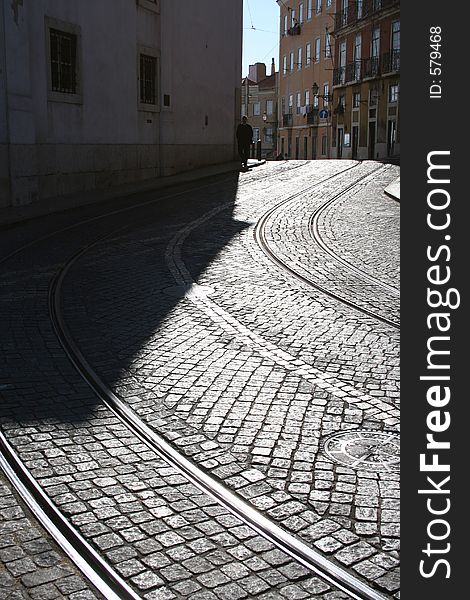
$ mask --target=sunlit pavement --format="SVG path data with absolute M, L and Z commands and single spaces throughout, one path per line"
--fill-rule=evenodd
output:
M 69 334 L 92 371 L 144 422 L 186 457 L 290 533 L 388 597 L 398 594 L 399 498 L 397 439 L 399 424 L 399 204 L 383 192 L 399 175 L 399 167 L 365 161 L 272 161 L 251 170 L 161 190 L 115 206 L 91 206 L 23 224 L 2 232 L 2 336 L 1 425 L 6 438 L 55 504 L 141 598 L 344 598 L 348 597 L 307 570 L 191 484 L 131 433 L 91 390 L 75 369 L 57 338 L 50 317 L 50 282 L 64 266 L 60 309 Z M 100 598 L 43 533 L 4 480 L 1 497 L 0 598 Z

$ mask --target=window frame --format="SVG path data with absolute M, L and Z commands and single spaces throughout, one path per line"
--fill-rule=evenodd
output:
M 391 104 L 396 104 L 398 103 L 399 93 L 399 84 L 397 83 L 393 83 L 388 86 L 388 103 Z M 392 99 L 392 90 L 395 90 L 395 92 Z
M 160 62 L 160 52 L 154 48 L 146 46 L 138 45 L 137 50 L 137 55 L 136 59 L 137 63 L 137 96 L 138 110 L 144 112 L 160 112 L 161 108 L 161 104 L 160 97 L 161 93 Z M 141 55 L 148 56 L 156 60 L 155 67 L 155 104 L 151 103 L 146 103 L 141 101 L 140 88 L 141 73 L 140 64 L 140 59 Z M 166 108 L 170 111 L 170 106 Z
M 325 31 L 325 58 L 329 58 L 332 56 L 331 45 L 331 35 L 329 31 Z
M 321 54 L 321 39 L 322 38 L 318 37 L 315 39 L 314 46 L 314 63 L 318 63 L 320 62 Z
M 307 7 L 307 21 L 309 21 L 312 19 L 313 15 L 313 0 L 308 0 Z
M 82 90 L 83 86 L 82 75 L 82 57 L 81 34 L 81 26 L 56 19 L 51 17 L 45 16 L 44 20 L 45 28 L 46 53 L 47 61 L 47 99 L 51 102 L 55 102 L 73 104 L 83 104 L 83 95 Z M 52 67 L 51 44 L 51 29 L 71 36 L 75 36 L 75 92 L 66 92 L 56 91 L 52 89 Z

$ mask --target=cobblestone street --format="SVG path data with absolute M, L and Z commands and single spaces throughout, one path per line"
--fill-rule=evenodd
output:
M 399 167 L 370 161 L 272 161 L 245 173 L 224 175 L 51 215 L 1 230 L 1 328 L 0 421 L 3 446 L 24 466 L 46 497 L 123 586 L 115 598 L 234 600 L 399 598 L 399 203 L 383 191 L 399 177 Z M 0 481 L 0 599 L 110 598 L 106 590 L 89 581 L 39 523 L 34 510 L 2 474 Z

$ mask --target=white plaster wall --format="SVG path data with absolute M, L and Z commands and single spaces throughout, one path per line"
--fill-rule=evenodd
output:
M 81 0 L 36 0 L 30 3 L 31 72 L 34 94 L 35 120 L 39 143 L 133 144 L 138 143 L 156 143 L 158 136 L 158 120 L 154 119 L 150 127 L 141 127 L 146 120 L 145 113 L 139 114 L 137 110 L 138 95 L 137 72 L 137 36 L 149 46 L 159 48 L 159 23 L 155 13 L 142 9 L 132 0 Z M 47 71 L 45 15 L 81 27 L 81 57 L 82 105 L 47 101 Z
M 0 46 L 4 47 L 8 89 L 6 94 L 0 96 L 0 201 L 21 204 L 52 196 L 88 190 L 173 173 L 200 166 L 232 160 L 235 152 L 235 130 L 240 108 L 241 44 L 242 36 L 242 0 L 218 0 L 216 11 L 212 0 L 160 0 L 161 16 L 145 7 L 144 0 L 0 0 L 3 12 L 4 31 L 0 31 Z M 47 31 L 45 16 L 78 27 L 80 32 L 81 97 L 79 102 L 56 102 L 48 91 Z M 138 56 L 143 46 L 161 55 L 160 105 L 164 94 L 170 94 L 171 106 L 158 110 L 138 110 Z M 5 186 L 7 172 L 11 173 L 9 193 Z M 2 143 L 8 136 L 11 144 Z
M 207 146 L 200 152 L 206 162 L 221 162 L 233 159 L 235 152 L 235 128 L 239 118 L 241 86 L 242 20 L 242 0 L 218 0 L 215 7 L 213 0 L 200 0 L 194 3 L 183 0 L 163 0 L 161 4 L 162 46 L 162 96 L 169 93 L 171 103 L 169 107 L 162 106 L 161 121 L 161 141 L 166 172 L 196 165 L 198 159 L 197 146 Z M 194 145 L 191 153 L 178 153 L 178 147 L 182 145 Z M 207 147 L 213 145 L 214 153 Z

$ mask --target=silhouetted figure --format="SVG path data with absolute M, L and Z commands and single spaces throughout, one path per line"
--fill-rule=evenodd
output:
M 243 115 L 242 121 L 237 128 L 236 134 L 238 145 L 238 149 L 242 168 L 247 170 L 248 166 L 248 162 L 253 136 L 253 130 L 251 126 L 247 123 L 247 117 Z

